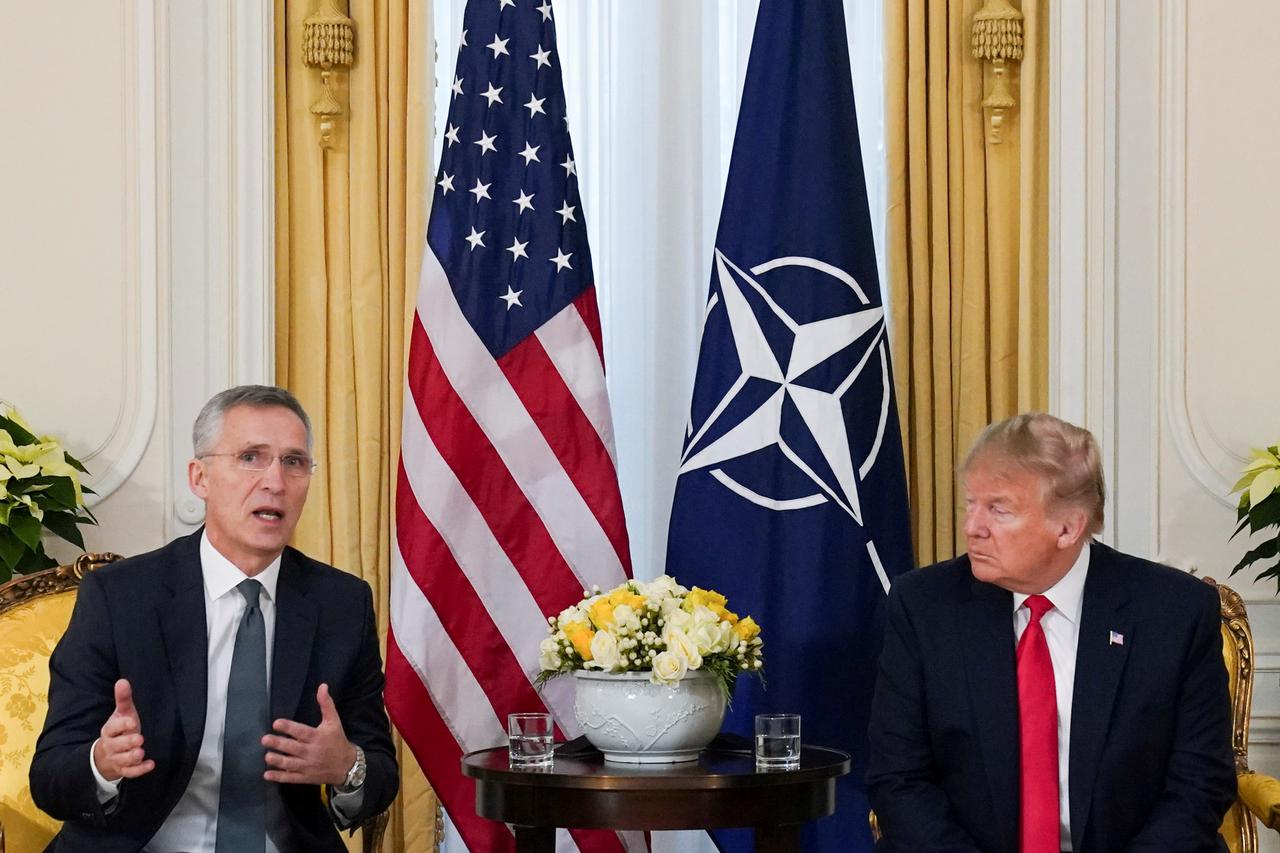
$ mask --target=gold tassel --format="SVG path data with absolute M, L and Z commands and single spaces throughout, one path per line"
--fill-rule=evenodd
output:
M 982 103 L 982 107 L 991 109 L 990 131 L 987 140 L 995 145 L 1000 143 L 1004 113 L 1017 105 L 1009 87 L 1007 61 L 1021 61 L 1023 54 L 1022 14 L 1006 0 L 986 0 L 982 9 L 974 15 L 971 30 L 971 47 L 974 58 L 992 63 L 992 89 Z
M 309 110 L 319 118 L 320 143 L 323 148 L 334 148 L 337 123 L 344 113 L 344 108 L 333 88 L 331 77 L 333 69 L 346 70 L 353 65 L 355 53 L 355 22 L 336 7 L 335 0 L 321 0 L 319 8 L 303 23 L 302 56 L 305 66 L 320 70 L 323 91 Z

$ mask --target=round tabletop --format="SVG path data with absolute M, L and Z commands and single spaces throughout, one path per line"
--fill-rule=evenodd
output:
M 757 771 L 751 751 L 705 750 L 695 762 L 653 765 L 609 763 L 596 751 L 568 754 L 560 744 L 553 766 L 540 769 L 514 769 L 509 766 L 506 746 L 470 753 L 462 758 L 462 773 L 476 780 L 477 814 L 521 827 L 634 830 L 705 829 L 755 826 L 759 840 L 762 831 L 790 837 L 800 824 L 835 812 L 835 780 L 850 771 L 850 758 L 845 752 L 816 746 L 803 746 L 798 769 L 782 771 Z

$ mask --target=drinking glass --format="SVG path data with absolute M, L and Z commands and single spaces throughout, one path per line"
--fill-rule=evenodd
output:
M 508 716 L 508 735 L 509 763 L 512 768 L 540 768 L 550 766 L 553 762 L 553 732 L 551 714 L 543 712 L 531 712 L 527 713 L 513 713 Z
M 783 714 L 760 714 L 755 717 L 755 761 L 758 770 L 787 770 L 799 768 L 800 759 L 801 735 L 801 719 L 799 714 L 781 713 Z

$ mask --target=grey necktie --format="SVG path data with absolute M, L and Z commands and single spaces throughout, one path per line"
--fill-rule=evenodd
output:
M 265 748 L 261 744 L 261 737 L 268 732 L 268 701 L 264 620 L 259 605 L 261 583 L 247 578 L 236 587 L 247 603 L 237 630 L 228 685 L 215 853 L 242 853 L 265 850 Z

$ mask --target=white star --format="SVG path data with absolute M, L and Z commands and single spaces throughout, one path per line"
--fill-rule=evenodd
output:
M 541 146 L 530 146 L 528 142 L 526 143 L 525 149 L 517 155 L 525 158 L 527 167 L 532 161 L 541 162 L 539 157 L 536 155 Z
M 480 95 L 488 100 L 488 106 L 491 107 L 495 102 L 499 103 L 503 102 L 500 96 L 503 87 L 494 88 L 493 84 L 489 83 L 487 91 Z
M 499 299 L 507 302 L 507 310 L 509 310 L 514 306 L 524 307 L 520 301 L 520 296 L 524 290 L 517 291 L 513 290 L 508 284 L 507 293 L 499 297 Z
M 490 136 L 482 131 L 480 138 L 473 143 L 479 145 L 482 151 L 481 157 L 488 152 L 497 150 L 494 144 L 497 138 L 497 135 Z
M 455 76 L 455 80 L 451 87 L 452 90 L 455 95 L 460 96 L 464 94 L 462 87 L 463 78 Z
M 448 146 L 452 146 L 454 144 L 459 142 L 458 136 L 459 128 L 450 124 L 449 123 L 445 136 L 448 141 Z
M 742 373 L 689 442 L 679 472 L 705 468 L 775 445 L 828 498 L 861 523 L 858 476 L 852 456 L 840 400 L 868 362 L 870 351 L 883 339 L 883 308 L 875 307 L 804 323 L 797 322 L 770 298 L 758 282 L 717 250 L 715 254 L 716 275 Z M 811 370 L 862 339 L 865 354 L 834 388 L 814 387 Z M 788 399 L 799 415 L 815 450 L 802 450 L 789 444 L 783 436 L 783 405 Z M 750 379 L 775 384 L 775 392 L 749 413 L 730 405 Z M 786 349 L 777 349 L 766 336 L 761 324 L 762 317 L 781 324 L 793 337 Z M 738 421 L 726 427 L 719 420 L 731 410 Z M 749 290 L 764 298 L 758 307 L 746 297 Z M 702 440 L 714 428 L 718 436 L 711 441 Z M 814 455 L 815 467 L 801 456 Z
M 560 164 L 566 171 L 566 178 L 570 175 L 576 175 L 576 165 L 573 159 L 567 156 L 564 163 Z
M 558 249 L 557 255 L 549 260 L 557 265 L 557 273 L 565 268 L 573 269 L 569 261 L 573 253 L 565 254 L 562 249 Z
M 517 239 L 513 238 L 513 244 L 505 250 L 513 254 L 513 263 L 521 257 L 527 258 L 528 256 L 524 248 L 528 245 L 528 242 L 521 243 Z
M 550 20 L 552 15 L 552 8 L 548 0 L 544 0 L 543 5 L 535 8 L 543 15 L 544 22 Z
M 461 46 L 466 47 L 468 46 L 467 37 L 468 30 L 463 28 L 461 35 Z
M 519 207 L 518 215 L 527 209 L 531 211 L 535 209 L 532 203 L 533 195 L 526 195 L 522 188 L 519 196 L 512 201 Z
M 550 67 L 549 56 L 549 51 L 545 50 L 539 43 L 538 50 L 535 54 L 532 54 L 528 57 L 535 60 L 535 71 L 544 65 Z
M 506 47 L 509 39 L 499 39 L 495 32 L 494 41 L 485 47 L 493 52 L 493 58 L 495 59 L 500 55 L 510 55 Z
M 529 101 L 523 106 L 530 111 L 530 118 L 539 113 L 546 115 L 545 111 L 542 106 L 546 99 L 545 98 L 539 99 L 535 97 L 531 94 Z
M 492 184 L 482 184 L 481 182 L 477 177 L 475 187 L 467 191 L 475 195 L 477 204 L 482 198 L 487 199 L 491 199 L 488 189 Z
M 438 184 L 442 189 L 442 195 L 447 195 L 449 192 L 454 190 L 453 182 L 454 180 L 454 176 L 447 173 L 442 173 L 442 177 Z
M 500 4 L 499 11 L 508 6 L 515 7 L 515 0 L 499 0 Z
M 577 221 L 575 214 L 576 207 L 567 205 L 567 199 L 560 209 L 555 212 L 562 216 L 562 224 L 567 224 L 568 221 Z
M 484 247 L 483 237 L 486 232 L 483 231 L 477 232 L 473 226 L 471 229 L 471 234 L 464 239 L 471 244 L 471 251 L 473 251 L 477 246 Z

